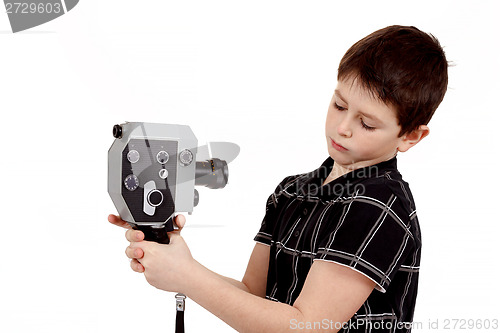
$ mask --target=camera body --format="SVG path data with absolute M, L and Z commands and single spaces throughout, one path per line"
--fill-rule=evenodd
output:
M 223 188 L 227 183 L 228 177 L 227 162 L 215 159 L 201 162 L 196 161 L 198 142 L 190 127 L 185 125 L 130 122 L 113 126 L 113 135 L 115 139 L 108 152 L 108 192 L 121 218 L 126 221 L 134 228 L 144 232 L 147 240 L 152 240 L 162 243 L 168 243 L 168 237 L 166 233 L 173 230 L 173 220 L 175 212 L 186 212 L 191 213 L 198 202 L 198 194 L 194 187 L 199 184 L 212 188 Z

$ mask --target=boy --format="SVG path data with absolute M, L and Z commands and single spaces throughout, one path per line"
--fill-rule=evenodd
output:
M 414 203 L 408 184 L 403 181 L 396 164 L 396 152 L 405 152 L 430 133 L 427 124 L 443 98 L 447 88 L 447 63 L 443 50 L 435 38 L 413 27 L 391 26 L 375 32 L 353 45 L 341 60 L 338 73 L 338 84 L 330 104 L 326 121 L 326 138 L 330 157 L 315 171 L 285 178 L 268 199 L 266 213 L 260 230 L 255 238 L 256 244 L 241 282 L 212 273 L 193 259 L 179 231 L 171 232 L 171 244 L 165 245 L 142 241 L 144 236 L 140 231 L 128 230 L 126 236 L 131 243 L 126 252 L 134 271 L 143 273 L 150 284 L 164 290 L 183 293 L 240 332 L 282 332 L 303 329 L 318 332 L 410 332 L 416 298 L 421 245 L 420 231 Z M 110 216 L 109 221 L 118 225 L 126 225 L 117 216 Z M 185 218 L 180 215 L 175 219 L 178 226 L 184 226 Z

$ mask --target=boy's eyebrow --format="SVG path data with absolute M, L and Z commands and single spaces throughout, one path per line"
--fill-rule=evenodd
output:
M 365 113 L 361 111 L 358 112 L 365 117 L 370 119 L 376 122 L 382 123 L 381 122 L 376 116 L 366 113 Z
M 362 111 L 358 111 L 359 113 L 365 117 L 377 122 L 382 123 L 380 119 L 379 119 L 375 116 L 368 113 L 366 113 Z M 334 93 L 340 100 L 346 104 L 348 104 L 347 102 L 338 89 L 336 89 Z
M 334 92 L 336 96 L 337 95 L 344 103 L 348 104 L 344 98 L 342 96 L 339 90 L 337 88 Z

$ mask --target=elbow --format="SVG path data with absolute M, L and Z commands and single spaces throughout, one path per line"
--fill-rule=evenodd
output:
M 286 332 L 295 332 L 300 331 L 315 332 L 322 332 L 335 333 L 340 331 L 345 327 L 347 323 L 336 320 L 329 318 L 318 316 L 318 313 L 311 309 L 304 309 L 307 311 L 303 311 L 300 306 L 301 305 L 296 303 L 292 306 L 296 311 L 294 316 L 290 319 L 288 331 L 287 329 Z

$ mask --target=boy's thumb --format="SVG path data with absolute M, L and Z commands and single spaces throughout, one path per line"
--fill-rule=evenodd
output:
M 180 232 L 184 226 L 186 222 L 186 219 L 184 215 L 180 214 L 174 218 L 174 225 L 177 226 L 178 229 L 174 231 L 176 231 Z

